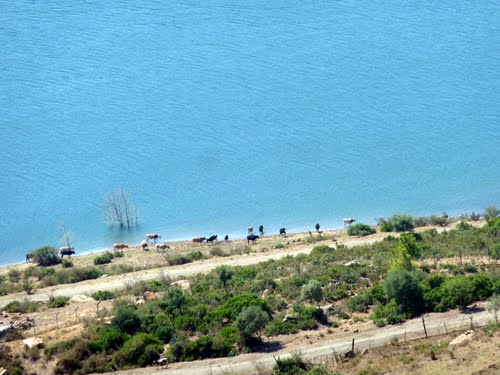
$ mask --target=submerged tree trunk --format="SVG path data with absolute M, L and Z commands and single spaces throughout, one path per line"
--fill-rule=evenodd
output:
M 129 229 L 137 225 L 138 221 L 138 209 L 136 205 L 132 203 L 127 193 L 121 189 L 119 190 L 108 194 L 105 198 L 105 220 L 111 225 L 119 225 L 120 227 Z

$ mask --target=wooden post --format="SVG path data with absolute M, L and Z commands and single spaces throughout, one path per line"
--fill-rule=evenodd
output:
M 471 316 L 469 317 L 470 321 L 470 330 L 474 330 L 473 324 L 472 320 L 473 322 L 473 317 Z
M 56 318 L 56 325 L 58 328 L 58 316 L 60 312 L 61 311 L 57 312 L 55 316 Z
M 352 355 L 354 355 L 354 350 L 355 342 L 355 338 L 353 338 L 352 341 L 352 347 L 351 352 L 352 350 Z
M 78 318 L 77 312 L 80 306 L 78 306 L 77 308 L 76 306 L 75 313 L 75 318 L 78 322 L 79 319 Z
M 448 333 L 447 327 L 445 322 L 444 321 L 444 325 L 446 333 Z
M 99 304 L 103 301 L 98 301 L 97 304 L 97 308 L 96 313 L 99 313 Z
M 422 321 L 425 334 L 426 338 L 428 337 L 427 330 L 426 331 L 425 321 L 423 317 L 422 316 Z

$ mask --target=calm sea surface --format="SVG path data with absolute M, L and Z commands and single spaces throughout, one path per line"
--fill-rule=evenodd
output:
M 59 226 L 63 222 L 73 233 L 77 253 L 101 249 L 119 241 L 139 243 L 145 233 L 159 232 L 167 241 L 214 233 L 242 238 L 248 225 L 264 224 L 269 233 L 286 226 L 289 230 L 311 230 L 317 221 L 324 227 L 339 227 L 345 215 L 373 224 L 375 217 L 407 212 L 415 215 L 446 212 L 456 214 L 500 203 L 500 4 L 496 1 L 241 1 L 1 1 L 0 9 L 0 265 L 24 260 L 25 252 L 45 244 L 61 246 Z M 126 190 L 141 209 L 141 225 L 135 232 L 123 233 L 103 223 L 103 196 L 120 188 Z

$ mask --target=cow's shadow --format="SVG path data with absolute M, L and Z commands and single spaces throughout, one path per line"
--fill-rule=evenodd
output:
M 263 342 L 260 344 L 253 347 L 254 352 L 267 353 L 271 353 L 283 349 L 283 344 L 277 341 L 270 341 L 268 342 Z

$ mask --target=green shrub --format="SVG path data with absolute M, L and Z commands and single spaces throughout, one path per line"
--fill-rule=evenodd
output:
M 260 306 L 263 310 L 269 314 L 271 313 L 269 307 L 265 301 L 261 298 L 254 294 L 250 293 L 242 293 L 242 294 L 229 298 L 227 301 L 210 312 L 207 316 L 208 322 L 221 322 L 225 318 L 231 321 L 235 321 L 235 320 L 244 308 L 253 305 Z
M 459 308 L 464 309 L 471 303 L 475 300 L 475 288 L 474 284 L 471 279 L 465 276 L 456 276 L 445 280 L 441 287 L 443 291 L 445 298 L 445 304 L 450 308 L 461 307 Z
M 50 266 L 55 265 L 61 262 L 61 260 L 58 255 L 57 250 L 53 247 L 49 246 L 45 246 L 31 252 L 30 254 L 33 261 L 41 266 Z
M 119 331 L 133 335 L 140 329 L 141 324 L 141 320 L 139 316 L 133 307 L 125 306 L 121 306 L 117 308 L 114 318 L 112 319 L 111 326 L 119 330 Z
M 38 305 L 34 302 L 33 302 L 26 299 L 22 301 L 15 300 L 17 301 L 13 301 L 8 304 L 3 308 L 5 312 L 12 313 L 26 313 L 33 312 L 37 311 L 38 307 Z
M 73 262 L 71 260 L 67 259 L 63 259 L 62 262 L 62 267 L 65 268 L 70 268 L 74 266 Z
M 209 253 L 210 255 L 216 257 L 214 256 L 224 257 L 229 255 L 219 246 L 212 246 L 209 251 Z
M 429 222 L 427 218 L 422 216 L 420 217 L 418 217 L 414 218 L 413 223 L 415 227 L 422 227 L 427 226 Z
M 286 245 L 282 243 L 278 243 L 274 245 L 274 248 L 277 249 L 282 249 L 286 248 Z
M 49 298 L 48 307 L 51 308 L 60 308 L 66 306 L 68 303 L 70 298 L 68 297 L 61 296 L 59 297 L 50 296 Z
M 241 312 L 238 316 L 235 322 L 236 326 L 243 336 L 251 336 L 257 333 L 260 337 L 260 333 L 269 322 L 269 314 L 263 310 L 260 306 L 253 305 L 243 308 Z
M 384 290 L 388 299 L 393 299 L 401 308 L 401 312 L 408 313 L 412 316 L 421 312 L 423 303 L 422 290 L 420 286 L 420 282 L 422 278 L 422 275 L 416 272 L 411 272 L 403 270 L 396 270 L 390 272 L 384 282 Z
M 10 269 L 8 273 L 8 277 L 10 282 L 15 283 L 19 282 L 19 281 L 21 277 L 21 273 L 19 270 L 15 269 Z
M 195 251 L 185 255 L 178 255 L 166 256 L 165 258 L 169 264 L 170 265 L 180 265 L 189 263 L 195 261 L 205 259 L 207 258 L 204 254 L 199 251 Z
M 97 301 L 101 301 L 113 299 L 116 297 L 115 293 L 111 291 L 105 291 L 100 291 L 96 292 L 91 295 L 92 298 Z
M 144 367 L 153 364 L 153 362 L 159 358 L 163 350 L 163 345 L 156 337 L 150 334 L 139 333 L 126 341 L 120 350 L 117 355 L 117 361 L 126 365 L 137 367 Z
M 323 293 L 321 285 L 318 281 L 313 279 L 314 280 L 311 280 L 306 284 L 302 286 L 301 291 L 301 298 L 304 300 L 319 302 L 321 301 L 323 297 Z
M 349 226 L 347 229 L 347 234 L 350 236 L 365 236 L 370 235 L 376 233 L 376 230 L 372 227 L 366 224 L 361 223 L 357 223 L 357 224 Z
M 448 217 L 445 215 L 438 216 L 436 215 L 431 215 L 429 218 L 429 222 L 431 225 L 438 226 L 446 226 L 448 223 Z
M 347 302 L 347 304 L 349 311 L 354 312 L 367 312 L 371 303 L 372 302 L 370 298 L 367 294 L 363 294 L 363 295 L 354 296 L 350 298 Z
M 96 257 L 95 257 L 93 261 L 94 265 L 98 265 L 107 264 L 111 263 L 113 259 L 113 254 L 109 252 L 107 252 L 103 254 Z
M 381 223 L 380 227 L 380 231 L 383 232 L 393 232 L 394 230 L 394 226 L 392 222 L 388 221 L 385 221 Z
M 406 317 L 401 308 L 393 298 L 385 305 L 378 305 L 374 312 L 370 317 L 378 327 L 382 326 L 386 322 L 389 324 L 398 324 L 404 321 Z
M 99 345 L 101 349 L 108 353 L 115 351 L 122 347 L 123 343 L 127 340 L 128 336 L 125 333 L 114 327 L 107 327 L 99 331 Z
M 320 245 L 316 246 L 311 250 L 310 255 L 312 257 L 318 257 L 322 255 L 328 254 L 332 254 L 335 250 L 335 249 L 327 245 Z
M 295 353 L 290 357 L 283 359 L 279 357 L 275 358 L 276 363 L 272 371 L 272 375 L 285 375 L 306 374 L 312 367 L 312 363 L 305 361 L 299 353 Z

